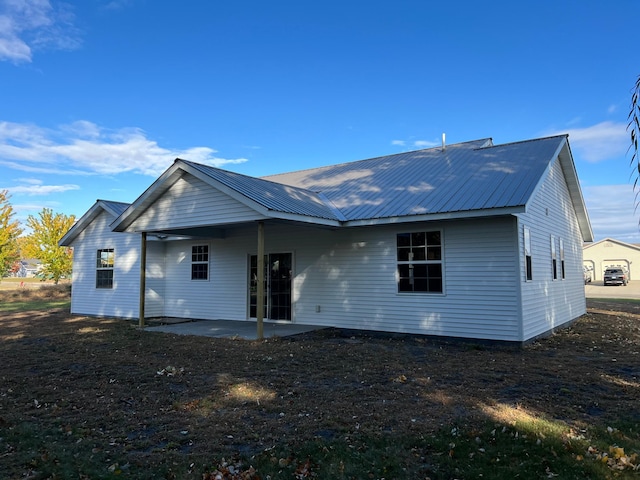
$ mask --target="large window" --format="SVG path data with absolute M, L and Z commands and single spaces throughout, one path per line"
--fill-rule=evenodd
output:
M 194 245 L 192 248 L 191 271 L 191 280 L 208 280 L 209 276 L 209 249 L 208 245 Z
M 109 289 L 113 288 L 114 268 L 114 251 L 113 247 L 108 249 L 98 249 L 97 252 L 96 275 L 96 288 L 104 288 Z
M 524 227 L 524 248 L 525 258 L 526 280 L 530 282 L 533 278 L 532 271 L 532 257 L 531 240 L 529 228 Z
M 397 235 L 398 292 L 443 293 L 442 243 L 440 230 L 425 232 L 403 233 Z

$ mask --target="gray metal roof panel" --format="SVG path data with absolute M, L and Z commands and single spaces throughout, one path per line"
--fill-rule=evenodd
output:
M 107 208 L 111 209 L 116 216 L 117 217 L 121 215 L 130 205 L 129 203 L 125 203 L 121 202 L 105 200 L 97 200 L 100 202 Z
M 367 160 L 265 177 L 269 180 L 323 193 L 344 215 L 349 220 L 356 220 L 425 214 L 447 213 L 520 206 L 525 205 L 551 160 L 566 136 L 559 136 L 502 145 L 488 145 L 487 139 L 447 146 L 444 150 L 440 147 L 385 156 Z
M 255 202 L 272 211 L 301 215 L 333 220 L 344 220 L 331 205 L 327 204 L 326 200 L 316 192 L 310 191 L 294 186 L 277 183 L 263 179 L 248 176 L 184 160 L 180 160 L 212 179 L 217 181 Z

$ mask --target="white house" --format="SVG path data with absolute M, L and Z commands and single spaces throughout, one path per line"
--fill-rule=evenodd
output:
M 566 135 L 498 145 L 486 139 L 266 177 L 255 178 L 179 159 L 130 205 L 98 200 L 59 243 L 74 248 L 72 313 L 130 318 L 169 317 L 282 322 L 524 343 L 572 321 L 586 312 L 583 278 L 583 242 L 592 242 L 592 232 Z M 264 276 L 257 275 L 264 262 Z

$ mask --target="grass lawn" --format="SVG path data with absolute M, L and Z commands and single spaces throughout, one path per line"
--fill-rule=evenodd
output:
M 2 479 L 128 478 L 139 479 L 479 479 L 640 479 L 640 317 L 635 311 L 637 304 L 594 302 L 591 312 L 567 329 L 522 348 L 433 340 L 416 336 L 388 335 L 330 329 L 288 338 L 253 341 L 180 336 L 138 330 L 133 322 L 75 316 L 38 302 L 26 306 L 26 291 L 0 292 L 0 306 L 16 304 L 16 309 L 0 311 L 0 476 Z M 49 303 L 67 301 L 64 289 L 51 289 Z
M 0 291 L 0 315 L 11 313 L 33 310 L 49 311 L 55 309 L 69 309 L 70 305 L 70 286 L 67 284 L 55 285 L 32 281 L 24 284 L 21 288 L 19 282 L 7 282 L 4 278 L 2 284 L 5 288 Z

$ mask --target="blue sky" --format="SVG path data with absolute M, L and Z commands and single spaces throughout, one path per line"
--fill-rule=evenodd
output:
M 132 202 L 178 157 L 258 176 L 367 158 L 438 145 L 444 132 L 449 144 L 489 137 L 499 144 L 567 132 L 596 239 L 611 237 L 628 242 L 640 242 L 631 178 L 626 127 L 631 91 L 640 70 L 637 26 L 640 4 L 637 0 L 503 2 L 400 0 L 238 1 L 98 0 L 86 1 L 0 0 L 0 189 L 7 189 L 20 221 L 46 207 L 79 217 L 98 199 Z

